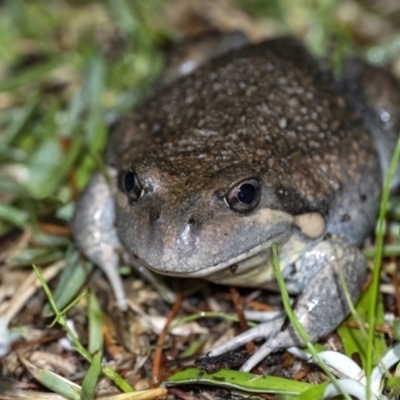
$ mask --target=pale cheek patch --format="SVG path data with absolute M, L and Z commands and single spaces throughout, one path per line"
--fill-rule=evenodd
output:
M 129 204 L 128 199 L 125 193 L 119 192 L 115 194 L 115 202 L 118 208 L 124 208 L 128 206 Z
M 266 208 L 266 209 L 261 210 L 255 214 L 251 217 L 249 217 L 249 220 L 262 226 L 268 227 L 275 226 L 282 223 L 290 223 L 293 221 L 293 217 L 289 214 L 285 212 Z
M 294 221 L 295 225 L 301 230 L 303 234 L 311 238 L 315 238 L 319 237 L 324 233 L 326 228 L 326 224 L 324 219 L 320 213 L 316 212 L 310 212 L 312 213 L 307 213 L 295 216 Z

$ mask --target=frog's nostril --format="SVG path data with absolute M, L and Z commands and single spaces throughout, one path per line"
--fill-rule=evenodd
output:
M 156 211 L 150 213 L 150 218 L 153 222 L 159 220 L 160 218 L 160 212 Z
M 192 218 L 191 217 L 188 221 L 188 224 L 191 225 L 195 225 L 195 220 Z

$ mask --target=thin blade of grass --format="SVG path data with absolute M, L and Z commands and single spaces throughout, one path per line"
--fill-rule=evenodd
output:
M 31 116 L 37 105 L 40 99 L 40 93 L 34 94 L 24 107 L 18 110 L 14 111 L 13 119 L 7 128 L 4 132 L 0 137 L 0 146 L 11 143 L 11 141 L 15 139 L 27 122 Z
M 126 393 L 130 393 L 135 392 L 135 389 L 127 382 L 115 371 L 111 368 L 107 366 L 103 366 L 102 368 L 103 374 L 104 374 L 118 386 L 121 390 L 122 391 Z
M 399 257 L 400 255 L 400 244 L 388 244 L 383 247 L 382 252 L 382 257 Z M 364 255 L 368 258 L 374 258 L 376 255 L 377 251 L 377 247 L 369 247 L 363 251 Z
M 29 217 L 28 213 L 26 211 L 16 208 L 16 207 L 4 204 L 0 204 L 0 219 L 2 219 L 8 222 L 17 227 L 21 228 L 25 228 L 27 222 Z
M 79 253 L 71 246 L 67 251 L 65 262 L 67 262 L 62 272 L 53 296 L 56 305 L 58 309 L 62 309 L 71 302 L 81 289 L 94 269 L 93 263 L 82 261 Z M 48 303 L 44 309 L 43 314 L 48 317 L 54 314 Z
M 168 378 L 161 386 L 168 386 L 180 384 L 205 384 L 236 390 L 254 393 L 263 393 L 278 394 L 297 395 L 311 388 L 312 384 L 277 377 L 257 375 L 243 372 L 227 370 L 221 370 L 215 373 L 207 373 L 197 368 L 191 368 L 180 372 Z
M 64 252 L 61 250 L 45 247 L 41 247 L 39 248 L 28 248 L 20 250 L 9 259 L 8 258 L 8 263 L 12 266 L 29 266 L 33 264 L 47 265 L 56 261 L 64 257 Z
M 57 232 L 53 234 L 51 233 L 46 233 L 40 230 L 38 230 L 33 233 L 35 240 L 36 245 L 44 246 L 52 248 L 57 248 L 61 247 L 66 248 L 70 242 L 70 241 L 67 237 L 63 236 L 58 236 Z M 65 227 L 61 226 L 55 226 L 55 228 L 66 229 Z
M 325 391 L 329 383 L 326 382 L 321 384 L 314 386 L 306 391 L 305 391 L 296 397 L 297 400 L 311 400 L 309 399 L 315 400 L 322 399 Z
M 88 350 L 90 354 L 102 354 L 103 348 L 103 343 L 102 320 L 102 314 L 99 302 L 94 292 L 91 291 L 89 297 L 88 309 L 89 327 L 89 335 Z
M 57 164 L 57 166 L 49 173 L 44 181 L 40 191 L 36 190 L 32 187 L 31 188 L 34 192 L 37 198 L 43 198 L 50 197 L 54 193 L 57 188 L 66 177 L 69 170 L 70 170 L 77 159 L 83 148 L 83 138 L 80 136 L 75 136 L 75 139 L 71 143 L 71 145 L 67 152 L 62 158 L 62 162 Z
M 99 352 L 95 354 L 92 359 L 92 362 L 82 383 L 81 400 L 94 400 L 95 396 L 95 391 L 96 387 L 101 371 L 101 353 Z
M 36 290 L 40 287 L 41 283 L 42 282 L 38 282 L 34 273 L 31 273 L 25 280 L 22 284 L 14 294 L 11 300 L 8 304 L 5 316 L 9 322 L 23 307 Z M 46 283 L 47 280 L 51 280 L 58 274 L 60 270 L 64 265 L 64 261 L 62 260 L 51 265 L 46 268 L 41 276 L 42 281 Z
M 104 58 L 101 56 L 95 56 L 92 61 L 89 72 L 87 82 L 87 98 L 88 116 L 85 120 L 84 124 L 86 136 L 86 142 L 92 144 L 91 150 L 104 148 L 103 147 L 106 136 L 103 132 L 100 136 L 99 131 L 104 129 L 104 122 L 103 120 L 104 116 L 101 101 L 101 95 L 104 90 L 104 83 L 106 71 L 106 64 Z M 92 145 L 96 143 L 96 147 Z
M 32 265 L 36 275 L 38 278 L 45 292 L 51 306 L 55 314 L 54 322 L 58 322 L 64 328 L 70 339 L 73 343 L 76 351 L 84 357 L 87 361 L 92 362 L 92 356 L 84 347 L 79 341 L 75 334 L 72 331 L 67 324 L 63 314 L 58 308 L 53 297 L 48 285 L 47 284 L 40 271 L 35 265 Z M 103 374 L 107 376 L 111 380 L 124 392 L 134 392 L 135 390 L 114 370 L 107 366 L 103 366 L 102 369 Z M 67 305 L 66 309 L 70 308 Z
M 9 196 L 14 197 L 21 197 L 25 196 L 26 192 L 26 191 L 25 187 L 8 176 L 0 174 L 0 192 Z M 0 151 L 1 153 L 1 148 Z
M 371 374 L 373 362 L 373 355 L 374 333 L 375 319 L 379 287 L 380 269 L 383 251 L 384 225 L 391 184 L 397 169 L 400 152 L 400 137 L 399 137 L 389 166 L 388 173 L 386 177 L 383 189 L 379 213 L 376 243 L 376 252 L 373 267 L 371 289 L 371 301 L 368 316 L 368 332 L 367 353 L 366 368 L 365 368 L 367 380 L 367 399 L 371 399 Z
M 56 57 L 51 60 L 38 66 L 29 69 L 11 78 L 0 84 L 0 92 L 11 91 L 16 89 L 24 85 L 32 84 L 33 82 L 37 84 L 47 77 L 50 72 L 56 68 L 61 64 L 63 60 L 59 57 Z
M 31 151 L 27 165 L 29 173 L 23 181 L 28 189 L 30 194 L 37 199 L 43 199 L 50 196 L 48 194 L 53 192 L 47 187 L 47 183 L 51 180 L 50 178 L 57 169 L 60 163 L 64 161 L 64 156 L 62 152 L 61 146 L 57 138 L 53 137 L 42 141 Z
M 33 268 L 36 275 L 39 280 L 42 287 L 45 292 L 48 299 L 53 309 L 53 310 L 57 311 L 57 307 L 49 287 L 43 277 L 39 269 L 36 265 L 32 265 L 32 269 Z
M 317 351 L 312 344 L 306 332 L 294 313 L 291 305 L 290 300 L 285 284 L 280 267 L 278 252 L 276 243 L 272 243 L 271 247 L 272 253 L 272 262 L 275 275 L 278 284 L 284 307 L 286 313 L 291 323 L 294 327 L 299 335 L 306 345 L 308 349 L 313 356 L 317 362 L 319 366 L 330 379 L 335 386 L 343 395 L 347 400 L 351 400 L 350 396 L 342 390 L 336 378 L 329 370 L 322 361 L 319 356 Z
M 338 333 L 341 338 L 347 356 L 351 357 L 355 354 L 358 354 L 361 358 L 362 365 L 365 366 L 367 361 L 367 349 L 365 346 L 366 335 L 359 329 L 353 328 L 342 324 L 338 329 Z M 371 285 L 360 299 L 356 307 L 356 311 L 362 322 L 365 321 L 369 312 L 371 302 L 372 290 Z M 382 356 L 386 350 L 386 345 L 384 335 L 384 333 L 374 332 L 374 348 L 377 355 Z M 384 325 L 384 314 L 383 305 L 380 300 L 378 306 L 376 309 L 376 323 L 380 325 Z M 356 321 L 354 317 L 350 315 L 348 321 Z
M 89 109 L 89 115 L 85 120 L 85 124 L 91 131 L 90 139 L 97 139 L 94 137 L 95 129 L 102 121 L 101 104 L 101 95 L 103 91 L 106 71 L 106 66 L 104 60 L 101 56 L 95 55 L 90 61 L 88 69 L 86 73 L 86 79 L 84 80 L 84 84 L 78 93 L 74 97 L 70 104 L 66 114 L 67 118 L 62 130 L 62 135 L 68 137 L 80 135 L 82 134 L 77 132 L 81 122 L 81 117 L 85 110 Z
M 137 32 L 138 26 L 138 22 L 127 3 L 125 0 L 112 0 L 108 1 L 108 5 L 115 16 L 115 20 L 116 20 L 121 30 L 125 35 L 133 37 Z
M 21 361 L 36 380 L 46 387 L 54 392 L 63 396 L 70 400 L 80 400 L 81 389 L 78 385 L 52 372 L 46 370 L 42 368 L 36 366 L 31 363 L 26 359 L 24 357 L 20 356 Z
M 191 342 L 184 352 L 181 353 L 180 356 L 182 358 L 194 356 L 201 347 L 203 346 L 207 339 L 207 337 L 205 334 L 198 339 Z

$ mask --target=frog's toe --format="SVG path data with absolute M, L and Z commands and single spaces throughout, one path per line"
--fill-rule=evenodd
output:
M 267 341 L 260 347 L 256 351 L 243 365 L 240 370 L 244 372 L 248 372 L 252 370 L 255 366 L 263 360 L 271 353 L 280 349 L 287 348 L 293 346 L 299 345 L 298 340 L 290 335 L 290 333 L 287 329 L 286 331 L 279 331 L 269 337 Z
M 128 308 L 125 292 L 121 276 L 119 273 L 118 266 L 119 263 L 117 253 L 116 255 L 115 249 L 110 246 L 103 246 L 106 247 L 103 252 L 105 256 L 102 262 L 98 262 L 97 264 L 103 271 L 107 277 L 111 285 L 115 298 L 118 308 L 122 311 L 126 311 Z
M 281 317 L 263 323 L 253 328 L 248 330 L 237 336 L 220 346 L 211 351 L 209 354 L 210 357 L 218 356 L 226 352 L 234 350 L 240 347 L 253 340 L 260 339 L 265 339 L 279 330 L 283 323 L 284 319 L 285 318 Z

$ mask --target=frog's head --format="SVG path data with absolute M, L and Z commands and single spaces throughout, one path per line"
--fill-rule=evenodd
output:
M 284 209 L 282 196 L 286 197 L 286 203 L 300 200 L 291 198 L 290 194 L 283 189 L 272 186 L 253 166 L 242 163 L 234 163 L 221 169 L 215 168 L 220 164 L 215 161 L 210 169 L 201 159 L 199 151 L 196 157 L 186 157 L 182 159 L 167 159 L 148 154 L 138 158 L 132 166 L 119 174 L 119 190 L 116 194 L 116 225 L 121 239 L 125 246 L 151 269 L 163 274 L 187 277 L 209 277 L 252 258 L 267 252 L 272 242 L 284 242 L 298 226 L 312 237 L 320 235 L 324 228 L 322 217 L 317 220 L 302 219 Z

